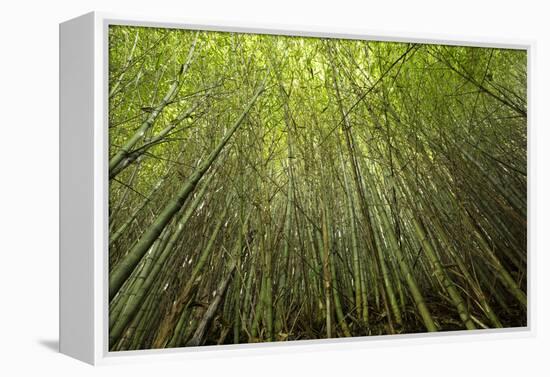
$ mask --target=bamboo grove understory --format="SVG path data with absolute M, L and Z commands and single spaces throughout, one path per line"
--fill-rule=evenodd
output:
M 527 319 L 527 139 L 526 52 L 518 50 L 384 42 L 111 26 L 109 32 L 109 345 L 111 351 L 191 346 L 526 326 Z

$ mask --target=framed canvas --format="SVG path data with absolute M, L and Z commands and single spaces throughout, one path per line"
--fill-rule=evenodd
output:
M 524 336 L 533 333 L 529 236 L 528 155 L 530 42 L 471 39 L 271 25 L 190 22 L 91 13 L 60 24 L 60 351 L 92 364 L 148 358 L 208 357 L 232 353 L 294 352 L 307 349 L 375 346 L 390 342 L 456 341 L 484 337 Z

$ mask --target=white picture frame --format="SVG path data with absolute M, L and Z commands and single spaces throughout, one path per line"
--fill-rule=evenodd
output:
M 342 339 L 296 341 L 287 343 L 270 343 L 196 347 L 156 350 L 108 352 L 108 279 L 107 272 L 108 250 L 108 151 L 107 116 L 108 63 L 107 54 L 109 25 L 127 25 L 198 30 L 224 31 L 385 41 L 408 42 L 517 49 L 526 49 L 528 57 L 528 113 L 531 114 L 532 57 L 535 46 L 533 41 L 517 40 L 497 40 L 456 36 L 331 28 L 318 28 L 310 26 L 272 25 L 216 21 L 200 23 L 177 19 L 136 16 L 93 12 L 60 24 L 60 352 L 94 365 L 162 358 L 169 359 L 223 357 L 239 354 L 291 353 L 319 349 L 343 350 L 358 347 L 377 347 L 396 342 L 452 342 L 491 338 L 531 337 L 536 333 L 533 313 L 535 305 L 533 257 L 528 226 L 528 327 L 511 329 L 467 331 L 384 336 L 358 337 Z M 528 183 L 528 224 L 531 223 L 532 214 L 530 202 L 532 188 Z M 528 116 L 528 135 L 531 135 L 532 119 Z M 528 176 L 532 171 L 532 164 L 528 162 Z M 529 136 L 528 141 L 529 155 L 531 142 Z

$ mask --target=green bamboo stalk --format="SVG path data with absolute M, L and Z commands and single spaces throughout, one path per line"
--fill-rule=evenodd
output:
M 235 132 L 240 126 L 248 113 L 257 99 L 264 90 L 264 85 L 262 84 L 248 103 L 243 111 L 233 125 L 204 162 L 202 162 L 186 181 L 176 196 L 164 208 L 155 221 L 132 249 L 109 275 L 109 298 L 112 299 L 144 255 L 173 217 L 185 203 L 197 184 L 216 159 L 222 150 Z

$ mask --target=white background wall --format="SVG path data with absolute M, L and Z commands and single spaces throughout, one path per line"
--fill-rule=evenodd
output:
M 274 0 L 270 1 L 204 0 L 120 0 L 38 1 L 2 1 L 0 16 L 0 268 L 0 375 L 7 376 L 44 374 L 127 376 L 183 374 L 200 376 L 255 375 L 382 375 L 465 376 L 489 375 L 504 376 L 550 376 L 549 286 L 548 219 L 543 215 L 549 211 L 549 154 L 550 144 L 548 127 L 550 52 L 550 11 L 544 8 L 545 1 L 422 1 L 344 0 L 322 1 Z M 534 39 L 537 44 L 534 75 L 531 150 L 531 244 L 535 257 L 537 335 L 531 338 L 443 343 L 430 341 L 419 344 L 408 341 L 382 347 L 356 347 L 352 350 L 303 352 L 283 355 L 256 356 L 110 367 L 92 368 L 53 351 L 57 346 L 58 318 L 58 23 L 91 10 L 97 10 L 209 20 L 230 20 L 358 28 L 375 30 L 483 37 Z

